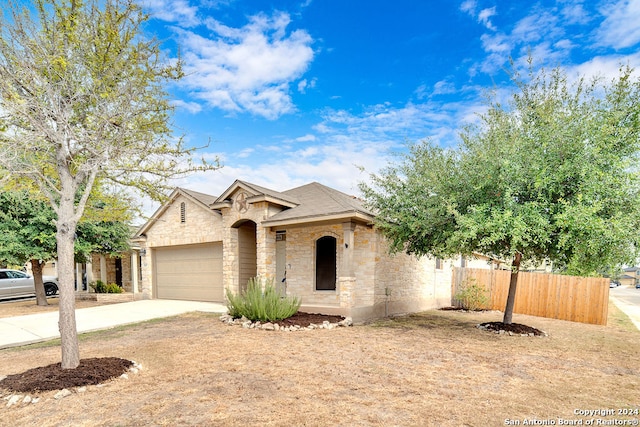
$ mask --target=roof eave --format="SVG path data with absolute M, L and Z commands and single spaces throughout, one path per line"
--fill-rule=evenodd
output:
M 267 220 L 262 222 L 262 226 L 269 227 L 287 226 L 298 225 L 321 222 L 333 222 L 341 220 L 353 220 L 364 223 L 368 225 L 373 223 L 374 217 L 370 215 L 359 212 L 349 211 L 351 212 L 345 212 L 334 214 L 320 215 L 278 220 Z
M 252 203 L 261 202 L 263 201 L 284 207 L 293 208 L 299 205 L 296 203 L 279 198 L 269 195 L 261 194 L 247 198 L 247 202 Z
M 213 210 L 218 210 L 224 208 L 228 208 L 232 207 L 232 202 L 228 201 L 223 201 L 221 202 L 215 202 L 209 205 L 209 207 Z

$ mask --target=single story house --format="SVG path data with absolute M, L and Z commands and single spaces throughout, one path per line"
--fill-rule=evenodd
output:
M 93 291 L 89 285 L 99 280 L 105 283 L 114 283 L 122 287 L 125 292 L 138 292 L 138 287 L 134 285 L 134 279 L 136 284 L 139 276 L 140 266 L 139 248 L 133 245 L 130 251 L 121 253 L 116 256 L 95 253 L 91 254 L 91 259 L 86 263 L 76 263 L 74 271 L 75 287 L 77 293 L 89 293 Z M 43 267 L 43 275 L 58 276 L 57 265 L 57 260 L 53 260 L 47 262 Z M 31 262 L 27 262 L 24 267 L 28 274 L 32 274 L 31 267 Z M 137 268 L 132 268 L 132 266 L 137 266 Z
M 396 314 L 420 311 L 451 304 L 452 261 L 401 254 L 390 255 L 384 237 L 373 225 L 374 214 L 359 199 L 315 182 L 280 192 L 243 181 L 237 180 L 218 197 L 181 188 L 175 189 L 169 198 L 137 232 L 133 242 L 139 247 L 140 269 L 133 269 L 135 292 L 139 281 L 139 298 L 181 299 L 224 302 L 226 289 L 236 293 L 245 288 L 249 279 L 256 276 L 272 281 L 283 295 L 294 295 L 301 298 L 303 311 L 352 316 L 356 321 Z
M 623 275 L 619 278 L 620 284 L 628 286 L 634 286 L 638 283 L 640 283 L 640 267 L 632 266 L 634 267 L 630 267 L 623 269 Z

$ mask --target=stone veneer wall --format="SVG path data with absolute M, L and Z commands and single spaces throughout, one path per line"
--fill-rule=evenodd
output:
M 342 254 L 341 248 L 344 244 L 342 229 L 340 224 L 323 225 L 287 228 L 286 235 L 287 294 L 301 297 L 303 306 L 327 306 L 340 307 L 340 299 L 337 291 L 315 291 L 315 243 L 317 239 L 326 236 L 336 237 L 337 243 L 337 277 L 340 277 L 340 273 Z
M 282 210 L 265 202 L 257 202 L 249 205 L 249 209 L 245 212 L 240 212 L 232 206 L 221 210 L 222 214 L 222 225 L 224 237 L 223 258 L 223 275 L 224 287 L 235 293 L 239 291 L 239 253 L 238 230 L 233 226 L 240 222 L 248 220 L 256 223 L 257 267 L 257 275 L 266 279 L 274 279 L 276 274 L 275 255 L 275 231 L 261 226 L 262 221 Z
M 145 299 L 154 297 L 152 288 L 153 270 L 153 250 L 158 247 L 217 242 L 223 240 L 222 225 L 222 217 L 183 196 L 179 195 L 167 209 L 146 232 L 146 240 L 143 246 L 146 250 L 146 254 L 142 259 L 142 268 L 140 284 L 141 291 Z M 185 215 L 186 221 L 181 223 L 180 206 L 181 202 L 185 202 Z
M 122 283 L 123 289 L 127 292 L 132 292 L 131 265 L 131 252 L 122 253 L 121 263 L 122 275 Z M 112 283 L 116 283 L 116 270 L 115 266 L 116 262 L 116 257 L 105 256 L 106 260 L 107 274 L 107 284 Z M 100 254 L 92 254 L 91 259 L 92 281 L 94 282 L 101 279 L 100 264 Z M 91 289 L 89 286 L 89 290 L 91 293 Z
M 382 235 L 378 235 L 377 240 L 376 287 L 375 292 L 374 317 L 414 312 L 451 305 L 452 264 L 451 260 L 444 260 L 441 264 L 441 269 L 436 269 L 436 259 L 428 257 L 419 257 L 405 253 L 389 254 L 387 243 Z
M 343 224 L 287 228 L 286 262 L 288 267 L 287 276 L 287 294 L 301 297 L 303 308 L 351 316 L 357 321 L 394 314 L 413 312 L 451 304 L 451 262 L 443 262 L 442 269 L 435 270 L 435 259 L 421 258 L 404 254 L 388 255 L 385 239 L 372 228 L 364 225 L 356 225 L 354 233 L 353 280 L 342 276 L 342 262 L 344 246 Z M 324 236 L 334 236 L 337 241 L 337 274 L 338 282 L 336 291 L 315 291 L 315 241 Z M 349 288 L 343 290 L 346 295 L 340 296 L 341 284 Z M 391 294 L 386 296 L 387 288 Z

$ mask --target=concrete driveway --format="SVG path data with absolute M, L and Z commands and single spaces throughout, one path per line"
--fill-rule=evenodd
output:
M 78 333 L 107 329 L 122 325 L 137 323 L 153 319 L 173 316 L 189 312 L 226 313 L 227 309 L 224 304 L 192 301 L 160 300 L 153 299 L 114 304 L 110 304 L 76 310 L 76 321 Z M 0 349 L 34 343 L 59 338 L 58 321 L 59 311 L 4 318 L 0 318 Z

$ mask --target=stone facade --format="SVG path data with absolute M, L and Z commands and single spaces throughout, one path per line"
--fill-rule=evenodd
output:
M 169 202 L 142 229 L 138 236 L 142 247 L 141 287 L 144 297 L 154 297 L 154 249 L 212 242 L 222 242 L 222 277 L 223 287 L 235 293 L 243 288 L 240 278 L 246 276 L 246 268 L 255 269 L 255 275 L 269 280 L 276 279 L 277 271 L 286 271 L 286 282 L 280 285 L 286 294 L 301 297 L 303 311 L 350 316 L 356 321 L 389 315 L 412 312 L 451 304 L 451 262 L 440 262 L 426 257 L 418 258 L 404 254 L 390 255 L 384 238 L 371 224 L 371 215 L 357 211 L 359 201 L 315 183 L 302 190 L 314 193 L 305 201 L 305 192 L 277 193 L 238 181 L 218 198 L 205 199 L 201 193 L 199 201 L 184 191 L 176 191 Z M 335 264 L 336 290 L 318 290 L 316 286 L 316 246 L 319 239 L 328 236 L 334 238 L 336 243 Z M 255 244 L 255 264 L 247 264 L 244 245 Z M 354 206 L 356 210 L 345 213 L 339 210 L 343 205 Z M 255 239 L 247 237 L 247 230 L 252 230 L 255 224 Z M 279 258 L 277 253 L 283 246 L 287 255 Z M 317 203 L 320 214 L 314 216 L 313 203 Z M 298 205 L 299 217 L 290 215 Z M 278 237 L 286 244 L 276 244 Z
M 113 283 L 117 283 L 116 276 L 116 260 L 119 259 L 121 267 L 121 283 L 119 283 L 126 292 L 132 292 L 132 274 L 131 255 L 130 251 L 125 253 L 122 253 L 120 258 L 97 254 L 92 254 L 91 264 L 90 265 L 91 269 L 90 282 L 94 282 L 98 280 L 103 280 L 106 284 Z M 101 268 L 101 257 L 105 258 L 106 275 L 103 275 Z M 106 280 L 101 279 L 104 276 Z

